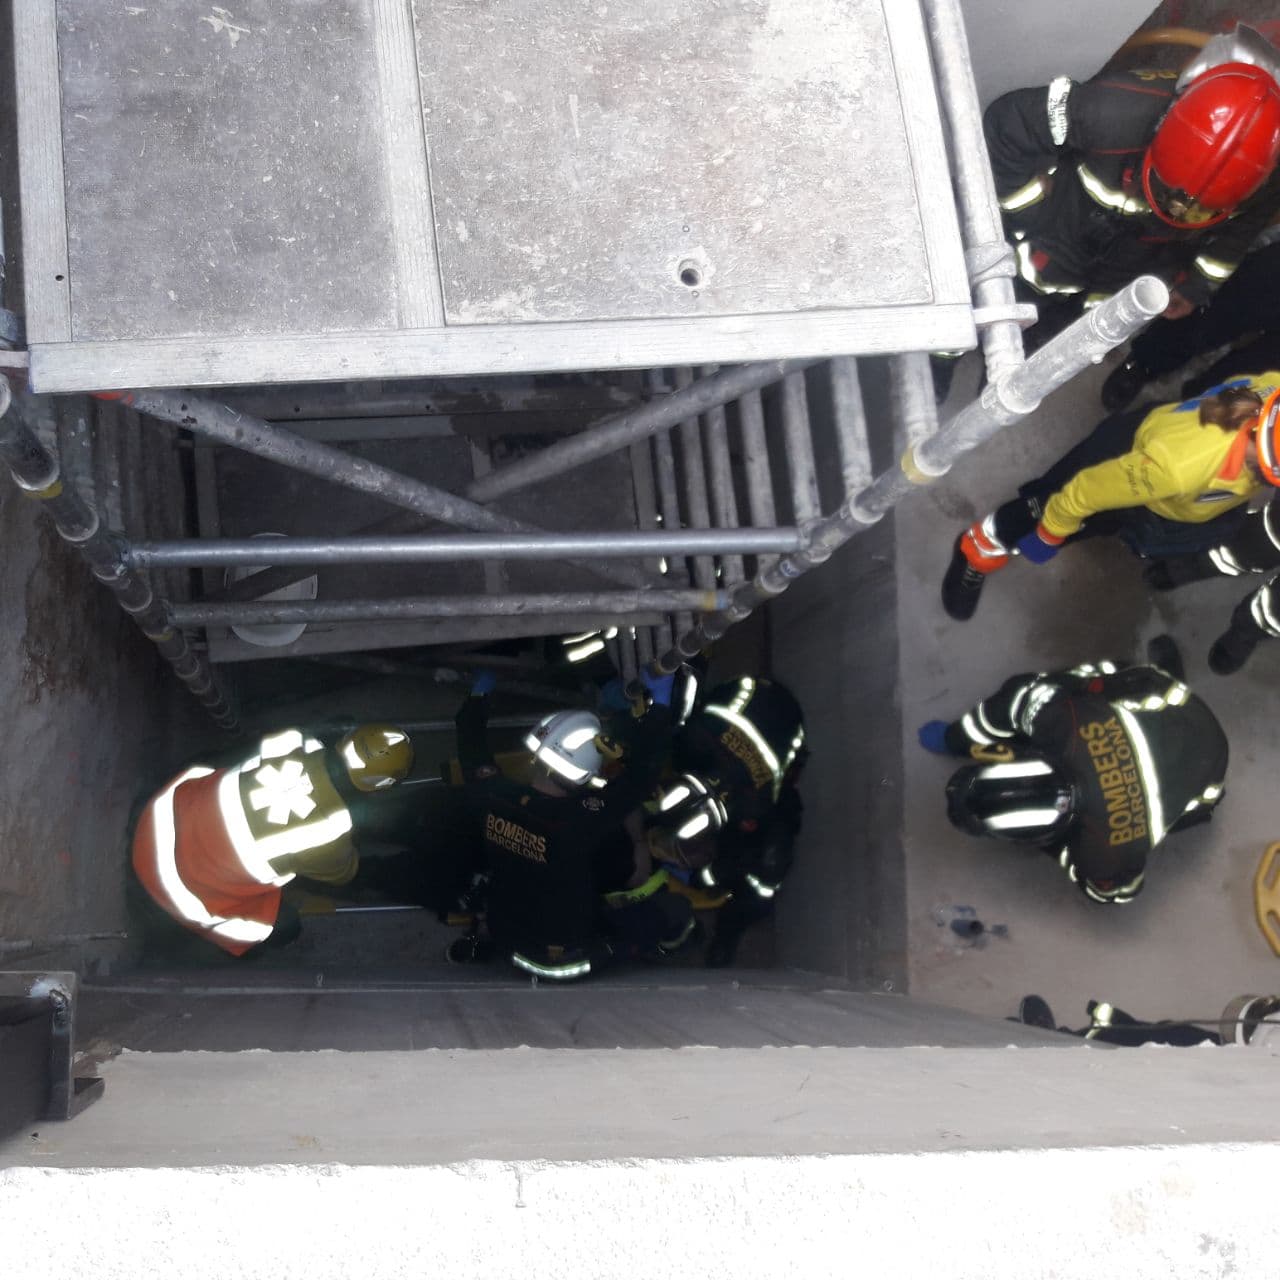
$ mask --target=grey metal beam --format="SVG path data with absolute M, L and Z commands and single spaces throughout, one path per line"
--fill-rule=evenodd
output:
M 904 448 L 914 448 L 937 432 L 938 414 L 929 359 L 927 353 L 907 353 L 890 357 L 890 392 L 895 424 Z
M 316 477 L 370 495 L 446 524 L 474 529 L 514 533 L 542 532 L 535 528 L 377 464 L 317 442 L 306 441 L 288 431 L 208 399 L 165 389 L 99 393 L 99 399 L 120 401 L 153 418 Z M 630 586 L 643 588 L 650 585 L 650 576 L 636 566 L 614 565 L 596 569 L 602 575 Z
M 729 594 L 685 589 L 624 592 L 517 594 L 498 597 L 475 595 L 322 601 L 266 601 L 213 604 L 197 603 L 171 604 L 168 616 L 175 627 L 216 626 L 437 618 L 572 614 L 589 612 L 610 616 L 686 609 L 711 612 L 728 606 Z
M 428 563 L 482 560 L 535 560 L 595 557 L 605 558 L 682 555 L 725 548 L 750 553 L 802 550 L 806 540 L 799 530 L 789 528 L 769 529 L 740 528 L 731 530 L 673 530 L 609 531 L 563 534 L 486 535 L 478 534 L 413 535 L 377 538 L 341 537 L 334 538 L 302 537 L 223 539 L 140 542 L 129 545 L 128 562 L 140 568 L 265 564 L 298 565 Z
M 708 465 L 710 499 L 714 524 L 721 529 L 735 528 L 739 522 L 728 436 L 726 411 L 722 404 L 708 408 L 704 416 L 705 440 Z M 744 566 L 742 556 L 722 547 L 720 553 L 724 579 L 727 584 L 735 584 L 744 578 Z M 703 370 L 704 377 L 715 373 L 715 366 L 710 366 Z
M 627 411 L 542 450 L 473 483 L 467 491 L 467 497 L 485 503 L 538 482 L 565 473 L 708 410 L 735 400 L 746 392 L 780 381 L 788 372 L 802 370 L 819 362 L 813 361 L 771 361 L 728 368 L 715 375 L 680 388 L 677 392 Z
M 710 528 L 711 518 L 705 463 L 699 420 L 696 415 L 682 420 L 679 424 L 680 459 L 684 493 L 684 506 L 687 524 L 696 529 Z M 692 577 L 695 585 L 706 590 L 713 589 L 716 583 L 715 564 L 711 556 L 697 556 L 691 561 Z M 678 396 L 694 383 L 691 369 L 680 367 L 675 370 L 677 391 L 671 398 Z
M 784 380 L 781 397 L 781 410 L 788 468 L 791 484 L 793 513 L 796 524 L 801 526 L 822 516 L 804 373 L 791 373 Z
M 670 530 L 683 528 L 681 513 L 673 442 L 670 431 L 662 431 L 652 438 L 655 478 L 663 526 Z M 668 571 L 687 583 L 692 583 L 690 564 L 686 559 L 680 558 L 668 564 Z M 648 384 L 651 389 L 666 394 L 666 385 L 661 371 L 651 370 L 648 375 Z M 675 621 L 673 635 L 693 625 L 690 615 L 680 615 Z
M 945 475 L 955 461 L 1005 427 L 1033 413 L 1042 399 L 1131 337 L 1168 305 L 1169 289 L 1158 277 L 1144 275 L 1086 314 L 1020 364 L 984 389 L 980 397 L 959 411 L 942 429 L 907 451 L 898 464 L 883 473 L 810 530 L 811 543 L 803 552 L 788 554 L 734 591 L 730 608 L 716 615 L 700 619 L 654 662 L 657 670 L 671 672 L 765 602 L 784 592 L 793 581 L 826 560 L 849 539 L 875 523 L 908 493 Z
M 1024 358 L 1019 316 L 1034 319 L 1035 308 L 1017 305 L 1013 283 L 1015 261 L 1005 238 L 984 131 L 960 0 L 922 0 L 940 100 L 948 127 L 952 173 L 960 212 L 966 260 L 989 382 L 993 384 L 1006 373 L 1017 369 Z
M 868 426 L 856 359 L 850 355 L 831 359 L 829 370 L 836 441 L 842 476 L 842 492 L 845 497 L 851 497 L 869 484 L 873 477 Z M 753 523 L 762 523 L 753 513 Z

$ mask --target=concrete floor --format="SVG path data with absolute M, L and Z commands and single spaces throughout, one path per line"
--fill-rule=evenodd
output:
M 989 584 L 973 621 L 956 624 L 942 610 L 937 590 L 956 533 L 1058 457 L 1102 416 L 1097 393 L 1109 364 L 1082 376 L 1051 398 L 1032 418 L 976 450 L 946 479 L 903 506 L 897 517 L 898 597 L 904 773 L 904 841 L 909 989 L 914 996 L 981 1013 L 1010 1014 L 1021 995 L 1034 990 L 1048 999 L 1062 1023 L 1083 1025 L 1086 999 L 1105 999 L 1147 1018 L 1213 1016 L 1234 994 L 1280 987 L 1280 963 L 1264 941 L 1253 919 L 1252 878 L 1263 849 L 1278 835 L 1268 802 L 1274 787 L 1274 683 L 1280 672 L 1280 645 L 1262 648 L 1243 672 L 1227 680 L 1207 671 L 1206 652 L 1247 586 L 1224 578 L 1161 596 L 1145 590 L 1138 561 L 1111 539 L 1068 549 L 1045 567 L 1015 563 Z M 953 765 L 918 748 L 915 728 L 928 719 L 954 717 L 1017 671 L 1054 669 L 1088 659 L 1142 656 L 1149 637 L 1171 633 L 1183 649 L 1189 681 L 1220 717 L 1232 744 L 1226 800 L 1211 824 L 1176 836 L 1155 852 L 1141 897 L 1127 907 L 1105 908 L 1085 900 L 1047 856 L 958 834 L 946 820 L 942 790 Z M 1007 937 L 985 935 L 976 945 L 963 941 L 947 926 L 962 907 L 989 926 L 1007 926 Z M 961 404 L 978 376 L 971 356 L 957 375 L 949 409 Z

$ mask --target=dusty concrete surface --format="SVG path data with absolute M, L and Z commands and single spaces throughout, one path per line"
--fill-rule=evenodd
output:
M 199 711 L 159 657 L 29 499 L 23 498 L 5 475 L 0 491 L 0 537 L 6 552 L 0 559 L 0 645 L 5 673 L 0 685 L 0 712 L 5 728 L 5 766 L 0 778 L 0 941 L 43 940 L 57 935 L 124 931 L 125 833 L 134 798 L 160 782 L 172 755 L 172 739 L 206 733 Z M 129 949 L 117 941 L 100 941 L 79 948 L 41 949 L 37 963 L 92 970 L 118 961 Z M 25 951 L 0 956 L 9 967 L 25 965 Z
M 1262 850 L 1278 836 L 1270 799 L 1274 789 L 1274 684 L 1280 671 L 1280 645 L 1262 648 L 1243 672 L 1227 680 L 1207 672 L 1206 653 L 1246 586 L 1222 579 L 1160 596 L 1144 589 L 1139 562 L 1111 539 L 1070 548 L 1043 568 L 1016 562 L 988 585 L 975 618 L 965 625 L 951 621 L 942 610 L 937 593 L 953 539 L 969 520 L 1010 496 L 1020 481 L 1038 474 L 1099 420 L 1102 368 L 1084 375 L 1051 398 L 1032 418 L 976 450 L 948 478 L 905 504 L 897 521 L 905 789 L 905 847 L 911 992 L 924 998 L 994 1015 L 1012 1013 L 1020 996 L 1032 990 L 1048 998 L 1061 1023 L 1083 1025 L 1087 999 L 1107 999 L 1143 1017 L 1208 1017 L 1239 992 L 1275 990 L 1280 968 L 1252 919 L 1252 878 Z M 943 788 L 952 766 L 918 748 L 914 730 L 927 719 L 954 717 L 1014 672 L 1067 666 L 1089 658 L 1142 656 L 1149 637 L 1170 632 L 1183 648 L 1189 681 L 1220 717 L 1232 745 L 1226 800 L 1211 823 L 1172 838 L 1151 858 L 1146 886 L 1135 903 L 1113 909 L 1088 902 L 1046 856 L 953 831 L 945 816 Z M 948 927 L 957 907 L 970 908 L 987 926 L 1006 924 L 1009 935 L 965 943 Z M 951 406 L 971 387 L 977 372 L 972 356 L 957 376 Z
M 100 1280 L 143 1280 L 180 1275 L 189 1280 L 302 1280 L 357 1272 L 371 1280 L 524 1275 L 630 1280 L 669 1258 L 691 1273 L 761 1280 L 802 1272 L 807 1277 L 847 1277 L 852 1271 L 891 1280 L 943 1275 L 959 1280 L 1091 1280 L 1111 1274 L 1131 1280 L 1214 1280 L 1272 1274 L 1276 1232 L 1271 1228 L 1270 1177 L 1276 1146 L 1213 1145 L 1139 1150 L 1127 1148 L 714 1160 L 612 1160 L 587 1164 L 480 1161 L 448 1166 L 355 1168 L 319 1163 L 298 1167 L 92 1170 L 20 1169 L 0 1176 L 0 1259 L 25 1280 L 57 1280 L 80 1271 L 88 1255 Z
M 1253 1141 L 1274 1096 L 1275 1058 L 1248 1048 L 1101 1052 L 1081 1044 L 1067 1049 L 795 1048 L 642 1050 L 532 1049 L 338 1053 L 127 1053 L 104 1066 L 105 1098 L 65 1125 L 38 1125 L 0 1144 L 0 1166 L 134 1167 L 335 1163 L 408 1165 L 474 1159 L 594 1160 L 621 1157 L 791 1156 L 828 1153 L 1026 1149 L 1087 1143 L 1091 1146 Z

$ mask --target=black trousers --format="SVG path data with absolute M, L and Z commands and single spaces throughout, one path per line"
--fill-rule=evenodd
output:
M 1131 358 L 1153 375 L 1172 372 L 1194 357 L 1236 340 L 1248 333 L 1280 328 L 1280 243 L 1275 243 L 1247 255 L 1237 270 L 1222 286 L 1207 306 L 1180 320 L 1172 321 L 1158 319 L 1132 342 Z
M 1138 427 L 1154 406 L 1148 405 L 1104 418 L 1092 432 L 1041 476 L 1020 486 L 1017 498 L 999 507 L 995 514 L 996 535 L 1009 548 L 1036 528 L 1047 500 L 1083 470 L 1129 452 Z M 1135 554 L 1148 558 L 1192 554 L 1217 546 L 1232 536 L 1245 518 L 1246 508 L 1242 505 L 1200 525 L 1169 520 L 1141 506 L 1100 512 L 1085 520 L 1080 530 L 1065 540 L 1070 543 L 1101 536 L 1118 536 Z

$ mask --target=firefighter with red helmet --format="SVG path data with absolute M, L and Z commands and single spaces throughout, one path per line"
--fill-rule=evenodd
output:
M 1016 256 L 1019 294 L 1040 307 L 1039 340 L 1052 336 L 1088 307 L 1146 272 L 1162 277 L 1173 290 L 1166 317 L 1178 318 L 1205 302 L 1235 269 L 1280 202 L 1276 169 L 1280 154 L 1280 53 L 1252 29 L 1239 26 L 1234 34 L 1213 39 L 1183 72 L 1144 69 L 1106 72 L 1080 84 L 1061 76 L 1046 86 L 1007 92 L 987 109 L 984 126 L 997 191 Z

